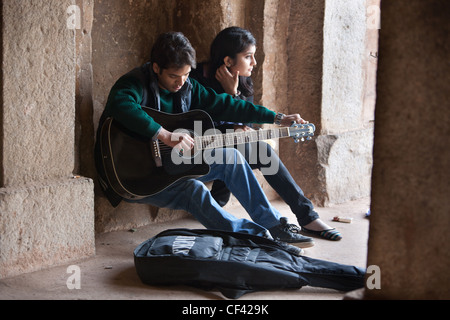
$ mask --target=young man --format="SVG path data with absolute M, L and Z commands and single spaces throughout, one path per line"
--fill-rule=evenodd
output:
M 196 66 L 195 51 L 186 37 L 180 33 L 171 32 L 160 35 L 153 46 L 150 62 L 121 77 L 112 88 L 104 111 L 100 120 L 99 129 L 106 118 L 112 118 L 128 129 L 144 137 L 157 139 L 176 150 L 180 155 L 194 148 L 194 140 L 189 134 L 169 131 L 142 110 L 143 105 L 163 112 L 176 114 L 198 109 L 206 111 L 214 121 L 230 121 L 246 123 L 273 123 L 277 120 L 281 125 L 288 126 L 294 122 L 305 123 L 298 114 L 290 115 L 277 114 L 262 106 L 258 106 L 242 100 L 236 100 L 226 94 L 217 95 L 213 90 L 204 88 L 196 81 L 189 78 L 190 70 Z M 125 200 L 132 202 L 149 204 L 160 207 L 184 210 L 190 213 L 207 228 L 246 233 L 267 237 L 272 237 L 276 240 L 292 244 L 300 248 L 310 247 L 314 244 L 312 239 L 299 234 L 299 227 L 288 223 L 269 202 L 247 162 L 239 151 L 233 148 L 218 148 L 203 156 L 210 167 L 210 173 L 197 179 L 184 179 L 173 184 L 156 194 L 140 200 Z M 218 179 L 223 181 L 244 207 L 253 220 L 239 219 L 226 211 L 214 200 L 204 183 Z M 104 176 L 102 162 L 99 156 L 98 137 L 97 135 L 96 160 L 102 187 L 113 205 L 117 205 L 120 200 L 112 190 Z M 213 161 L 221 158 L 224 161 Z

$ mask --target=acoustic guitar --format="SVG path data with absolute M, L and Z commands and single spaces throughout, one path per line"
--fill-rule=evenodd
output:
M 209 173 L 210 167 L 203 159 L 203 152 L 216 148 L 233 147 L 240 144 L 255 142 L 263 140 L 292 137 L 296 143 L 300 141 L 309 140 L 314 136 L 315 128 L 314 124 L 295 124 L 290 127 L 280 127 L 262 130 L 238 131 L 223 134 L 214 129 L 214 124 L 209 114 L 201 110 L 194 110 L 179 114 L 170 114 L 143 107 L 144 111 L 165 129 L 174 132 L 187 132 L 194 138 L 194 149 L 182 155 L 177 152 L 157 139 L 150 139 L 137 134 L 121 125 L 116 119 L 108 118 L 102 125 L 100 137 L 101 154 L 106 177 L 113 190 L 124 199 L 136 200 L 157 194 L 181 179 L 197 178 Z

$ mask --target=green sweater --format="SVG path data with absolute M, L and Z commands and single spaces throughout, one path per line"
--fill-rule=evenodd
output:
M 162 127 L 142 109 L 141 106 L 143 91 L 143 85 L 139 80 L 133 77 L 122 77 L 116 83 L 111 90 L 105 109 L 104 113 L 106 117 L 112 117 L 121 123 L 126 127 L 141 135 L 151 138 L 156 137 Z M 252 104 L 243 100 L 238 100 L 227 94 L 216 94 L 212 89 L 208 89 L 199 84 L 196 80 L 189 78 L 192 85 L 191 110 L 198 109 L 206 111 L 214 121 L 225 121 L 247 123 L 273 123 L 276 113 L 262 106 Z M 172 113 L 173 99 L 174 94 L 160 88 L 160 99 L 161 111 L 169 113 Z

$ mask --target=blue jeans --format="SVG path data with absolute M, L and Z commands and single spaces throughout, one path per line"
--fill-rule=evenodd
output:
M 210 165 L 210 173 L 197 179 L 187 179 L 177 182 L 164 190 L 155 195 L 140 200 L 127 202 L 148 204 L 159 207 L 186 211 L 193 215 L 196 219 L 208 229 L 212 229 L 245 233 L 261 236 L 267 236 L 267 229 L 280 224 L 281 214 L 271 205 L 259 184 L 250 166 L 240 152 L 233 148 L 219 148 L 204 153 L 204 160 Z M 204 183 L 216 180 L 222 180 L 248 213 L 253 221 L 246 219 L 240 219 L 225 211 L 214 199 Z
M 266 143 L 261 141 L 256 143 L 249 143 L 235 146 L 244 156 L 252 169 L 259 169 L 268 183 L 290 207 L 291 211 L 295 214 L 300 226 L 306 225 L 319 218 L 318 214 L 314 209 L 312 202 L 305 196 L 303 191 L 297 184 L 275 151 Z M 228 202 L 229 196 L 229 191 L 226 186 L 222 181 L 218 180 L 213 183 L 211 192 L 216 201 L 223 206 Z

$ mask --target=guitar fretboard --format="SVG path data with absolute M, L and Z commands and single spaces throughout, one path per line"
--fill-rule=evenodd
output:
M 223 147 L 229 147 L 240 144 L 254 142 L 264 140 L 282 138 L 289 137 L 290 135 L 288 126 L 281 128 L 277 128 L 262 130 L 243 131 L 239 131 L 231 133 L 212 135 L 203 136 L 199 136 L 195 137 L 195 145 L 198 150 L 202 150 L 218 148 Z

